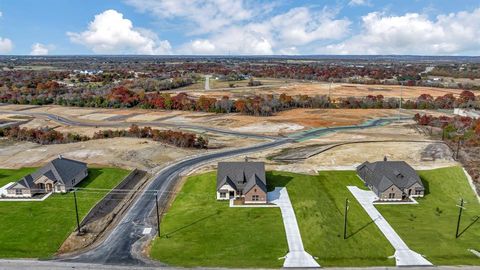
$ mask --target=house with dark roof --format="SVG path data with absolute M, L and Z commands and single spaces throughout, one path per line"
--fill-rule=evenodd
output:
M 356 169 L 358 175 L 365 183 L 377 196 L 381 201 L 393 201 L 404 200 L 413 197 L 423 197 L 425 192 L 425 188 L 419 176 L 416 172 L 410 165 L 403 161 L 388 161 L 385 157 L 384 161 L 380 161 L 371 163 L 367 161 L 358 166 Z
M 22 197 L 29 198 L 37 194 L 44 194 L 52 192 L 59 193 L 64 193 L 71 189 L 88 176 L 87 164 L 79 161 L 69 159 L 59 156 L 59 157 L 51 161 L 33 173 L 25 176 L 17 182 L 6 189 L 6 197 Z
M 262 162 L 250 162 L 247 161 L 243 162 L 218 162 L 217 179 L 217 200 L 243 199 L 245 203 L 267 203 L 267 188 L 265 170 L 265 164 Z

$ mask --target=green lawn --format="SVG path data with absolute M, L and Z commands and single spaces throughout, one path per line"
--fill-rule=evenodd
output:
M 382 205 L 376 206 L 411 249 L 427 256 L 428 260 L 437 265 L 480 265 L 480 259 L 466 249 L 474 249 L 480 252 L 480 220 L 473 224 L 474 219 L 480 215 L 480 205 L 466 179 L 462 169 L 458 167 L 453 167 L 419 172 L 428 192 L 425 198 L 418 199 L 419 205 Z M 473 223 L 458 239 L 454 238 L 459 209 L 456 205 L 463 197 L 467 202 L 462 220 L 461 231 Z
M 363 184 L 354 171 L 323 171 L 314 176 L 283 172 L 271 172 L 267 174 L 268 183 L 270 187 L 279 186 L 286 186 L 296 214 L 305 248 L 311 255 L 318 258 L 318 262 L 323 266 L 386 266 L 395 264 L 394 260 L 387 258 L 394 254 L 394 250 L 345 186 L 354 185 L 363 188 Z M 343 229 L 345 198 L 349 198 L 350 202 L 347 239 L 343 239 Z
M 151 257 L 172 265 L 190 267 L 202 266 L 207 267 L 260 267 L 277 268 L 283 266 L 283 260 L 278 260 L 279 257 L 285 256 L 288 250 L 285 233 L 279 208 L 230 208 L 227 202 L 220 202 L 216 200 L 216 178 L 215 173 L 208 173 L 189 178 L 161 223 L 161 237 L 154 241 L 151 251 Z
M 76 228 L 73 194 L 54 194 L 42 202 L 0 202 L 0 258 L 45 258 L 53 255 L 72 231 Z M 114 168 L 94 168 L 89 170 L 89 176 L 79 184 L 79 187 L 110 189 L 115 187 L 130 171 Z M 79 212 L 81 217 L 85 216 L 88 212 L 107 192 L 103 191 L 89 192 L 79 191 L 77 195 L 79 206 Z M 36 169 L 30 168 L 25 168 L 18 170 L 0 170 L 0 185 L 17 180 Z
M 25 167 L 27 168 L 16 169 L 18 170 L 12 169 L 0 169 L 0 187 L 1 187 L 11 182 L 15 182 L 22 178 L 22 177 L 31 173 L 35 171 L 36 169 L 37 168 L 33 168 Z
M 279 209 L 229 208 L 226 202 L 216 202 L 215 197 L 215 173 L 208 173 L 189 178 L 162 222 L 162 237 L 155 240 L 152 247 L 151 256 L 167 264 L 190 267 L 200 266 L 211 267 L 280 267 L 284 262 L 276 258 L 286 255 L 287 247 Z M 306 251 L 316 258 L 322 266 L 394 266 L 395 262 L 393 258 L 387 258 L 395 253 L 393 248 L 345 186 L 353 185 L 365 189 L 363 182 L 359 179 L 354 171 L 323 171 L 316 175 L 307 175 L 284 172 L 267 172 L 268 189 L 278 186 L 286 186 L 296 214 Z M 460 167 L 449 168 L 419 172 L 427 189 L 427 195 L 416 205 L 378 205 L 377 207 L 412 250 L 426 255 L 431 262 L 438 265 L 448 265 L 461 264 L 465 265 L 480 264 L 480 260 L 466 249 L 474 249 L 480 252 L 480 220 L 469 227 L 459 238 L 455 240 L 455 229 L 458 212 L 456 205 L 462 196 L 467 202 L 461 229 L 466 228 L 480 213 L 480 206 L 467 182 Z M 349 198 L 350 202 L 347 239 L 343 240 L 343 227 L 345 198 Z

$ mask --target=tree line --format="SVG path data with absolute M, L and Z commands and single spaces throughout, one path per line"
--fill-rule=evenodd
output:
M 0 137 L 4 137 L 10 139 L 20 141 L 28 141 L 44 145 L 55 144 L 63 144 L 100 139 L 120 137 L 125 137 L 146 138 L 179 147 L 190 148 L 196 148 L 203 149 L 208 147 L 208 138 L 193 133 L 169 130 L 164 130 L 154 129 L 150 127 L 140 127 L 134 124 L 125 130 L 100 130 L 96 132 L 91 137 L 70 132 L 66 133 L 60 132 L 48 127 L 40 128 L 29 128 L 16 126 L 3 128 L 0 129 Z
M 400 100 L 394 97 L 387 98 L 382 95 L 370 95 L 363 97 L 343 97 L 331 98 L 326 95 L 317 95 L 313 96 L 303 95 L 288 95 L 284 93 L 279 95 L 266 94 L 262 95 L 254 95 L 232 99 L 226 96 L 220 98 L 210 97 L 203 95 L 197 98 L 190 96 L 186 93 L 181 93 L 174 95 L 168 93 L 154 92 L 147 93 L 133 91 L 124 86 L 118 86 L 104 93 L 96 93 L 91 92 L 83 93 L 62 94 L 58 95 L 54 93 L 33 95 L 26 93 L 6 94 L 0 95 L 0 102 L 16 104 L 31 104 L 36 105 L 55 104 L 65 106 L 92 107 L 101 108 L 128 108 L 137 107 L 147 109 L 194 111 L 222 113 L 229 113 L 236 112 L 249 115 L 262 116 L 271 116 L 277 112 L 297 108 L 329 108 L 352 109 L 369 109 L 373 108 L 382 109 L 399 108 Z M 465 90 L 456 96 L 450 93 L 435 98 L 429 94 L 423 94 L 414 99 L 403 100 L 402 109 L 450 109 L 458 107 L 463 108 L 480 108 L 480 97 L 476 97 L 472 91 Z

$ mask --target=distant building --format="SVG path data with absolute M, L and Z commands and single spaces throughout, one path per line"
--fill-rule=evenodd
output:
M 6 197 L 24 197 L 28 198 L 38 194 L 43 194 L 52 192 L 59 193 L 64 193 L 70 190 L 88 176 L 87 164 L 82 162 L 64 158 L 60 155 L 59 157 L 51 161 L 47 164 L 33 173 L 26 176 L 6 189 Z
M 356 170 L 358 175 L 365 183 L 377 196 L 382 201 L 396 201 L 408 199 L 410 197 L 423 197 L 425 192 L 424 186 L 420 178 L 414 169 L 404 161 L 387 161 L 385 157 L 385 160 L 371 163 L 367 161 L 358 166 Z
M 480 111 L 479 111 L 472 109 L 455 108 L 454 110 L 454 114 L 457 115 L 466 117 L 470 117 L 474 119 L 480 119 Z
M 265 170 L 265 164 L 262 162 L 250 162 L 247 161 L 243 162 L 218 162 L 217 181 L 217 200 L 243 199 L 245 203 L 267 203 L 267 188 Z

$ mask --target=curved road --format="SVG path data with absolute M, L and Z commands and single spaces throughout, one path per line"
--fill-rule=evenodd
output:
M 119 223 L 110 233 L 104 241 L 98 246 L 80 255 L 63 260 L 69 261 L 89 263 L 130 265 L 141 265 L 150 264 L 147 260 L 142 259 L 140 252 L 141 244 L 153 238 L 155 231 L 148 235 L 142 235 L 143 229 L 147 227 L 154 228 L 156 224 L 149 222 L 152 211 L 155 209 L 155 202 L 151 192 L 143 192 L 137 199 L 135 203 L 130 207 Z M 212 153 L 183 160 L 173 164 L 161 170 L 149 184 L 146 189 L 150 191 L 158 191 L 159 195 L 159 202 L 162 208 L 167 204 L 169 191 L 171 191 L 182 173 L 187 172 L 202 165 L 202 164 L 238 155 L 259 151 L 293 142 L 295 140 L 315 136 L 319 136 L 325 133 L 340 130 L 349 130 L 380 126 L 392 121 L 392 119 L 378 119 L 359 126 L 347 126 L 316 130 L 299 133 L 289 138 L 284 138 L 244 148 Z
M 181 174 L 197 168 L 206 163 L 252 152 L 256 152 L 290 143 L 324 135 L 334 131 L 361 129 L 383 125 L 399 119 L 387 118 L 381 118 L 368 121 L 360 125 L 313 129 L 293 134 L 286 138 L 282 138 L 210 128 L 197 126 L 156 123 L 158 125 L 188 128 L 202 130 L 229 135 L 265 139 L 270 139 L 271 141 L 243 148 L 211 153 L 182 160 L 170 165 L 159 172 L 145 189 L 150 192 L 143 191 L 122 218 L 119 223 L 99 245 L 88 251 L 76 256 L 60 260 L 74 262 L 122 265 L 145 265 L 154 263 L 142 258 L 141 251 L 141 244 L 155 237 L 155 231 L 147 235 L 142 234 L 145 227 L 155 229 L 156 223 L 151 224 L 150 220 L 151 214 L 155 207 L 155 200 L 151 191 L 157 191 L 159 195 L 159 203 L 161 208 L 165 207 L 171 191 L 179 179 Z M 114 127 L 126 125 L 120 122 L 102 123 L 87 123 L 75 121 L 55 114 L 11 111 L 0 111 L 0 113 L 12 113 L 25 115 L 46 117 L 59 123 L 76 126 L 109 126 Z M 154 125 L 156 122 L 138 123 L 141 124 Z
M 61 124 L 73 126 L 94 127 L 100 126 L 105 127 L 127 127 L 132 124 L 160 127 L 172 127 L 177 128 L 198 130 L 220 134 L 233 136 L 253 138 L 256 139 L 277 139 L 278 137 L 263 135 L 259 134 L 239 132 L 195 125 L 183 124 L 167 123 L 156 121 L 140 122 L 130 123 L 110 121 L 108 122 L 104 121 L 94 122 L 95 123 L 83 122 L 74 120 L 54 114 L 48 113 L 35 112 L 15 111 L 10 111 L 0 110 L 0 114 L 15 114 L 38 117 L 44 117 Z

